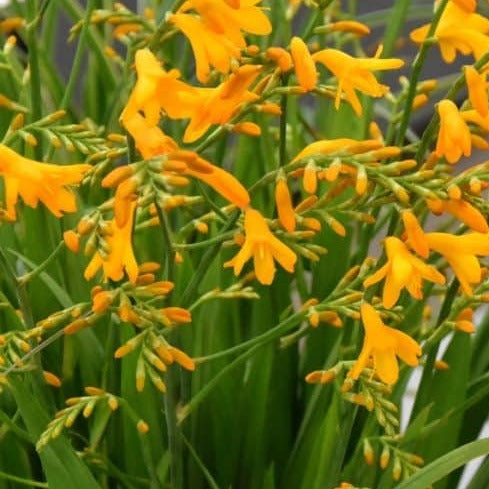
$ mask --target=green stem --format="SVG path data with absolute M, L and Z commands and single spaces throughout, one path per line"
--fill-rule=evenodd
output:
M 39 50 L 37 36 L 37 29 L 40 18 L 37 11 L 38 7 L 38 0 L 27 0 L 27 7 L 28 22 L 26 36 L 26 41 L 28 49 L 28 57 L 30 77 L 29 89 L 31 105 L 31 121 L 40 120 L 42 116 L 42 99 L 41 80 L 39 58 Z M 43 155 L 42 146 L 42 142 L 40 139 L 34 150 L 34 153 L 37 160 L 41 161 Z
M 427 355 L 422 377 L 411 416 L 412 421 L 420 411 L 427 403 L 431 394 L 430 390 L 430 386 L 433 379 L 433 372 L 437 354 L 439 342 L 443 336 L 441 334 L 436 336 L 435 341 L 430 341 L 425 347 L 425 352 Z M 441 329 L 443 321 L 448 317 L 459 287 L 458 279 L 454 278 L 447 292 L 436 322 L 436 327 Z
M 184 291 L 180 300 L 181 307 L 185 307 L 189 305 L 193 302 L 195 293 L 197 292 L 199 285 L 200 285 L 212 262 L 218 254 L 221 247 L 221 243 L 216 243 L 206 251 L 192 279 Z M 233 227 L 240 214 L 237 210 L 234 214 L 229 217 L 226 223 L 221 230 L 219 234 L 225 233 Z
M 45 483 L 22 478 L 17 476 L 0 471 L 0 478 L 1 478 L 15 482 L 21 484 L 33 487 L 44 488 L 49 488 L 48 483 Z
M 165 261 L 166 262 L 165 269 L 167 274 L 167 278 L 169 281 L 173 281 L 174 272 L 175 256 L 175 251 L 172 240 L 171 231 L 166 214 L 161 207 L 155 194 L 154 202 L 159 220 L 164 242 L 166 248 L 166 252 Z
M 448 2 L 448 0 L 441 0 L 435 12 L 428 32 L 414 61 L 412 73 L 410 79 L 409 89 L 406 98 L 403 115 L 396 140 L 396 145 L 400 146 L 404 140 L 405 135 L 408 127 L 414 99 L 416 94 L 418 80 L 421 74 L 421 71 L 427 56 L 428 51 L 432 44 L 431 38 L 435 33 L 437 26 Z
M 281 101 L 280 105 L 281 109 L 279 139 L 280 137 L 279 146 L 279 157 L 278 166 L 279 168 L 285 166 L 287 162 L 287 111 L 288 97 L 285 93 L 281 97 Z M 282 78 L 282 86 L 287 86 L 289 76 L 285 74 Z
M 58 255 L 65 245 L 64 241 L 61 241 L 49 256 L 38 266 L 34 269 L 29 272 L 18 278 L 19 283 L 24 286 L 30 281 L 35 278 L 45 270 L 53 261 Z

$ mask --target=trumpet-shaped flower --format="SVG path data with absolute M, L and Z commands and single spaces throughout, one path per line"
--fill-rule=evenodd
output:
M 426 201 L 428 206 L 433 213 L 437 215 L 447 212 L 461 221 L 471 228 L 471 229 L 480 233 L 485 233 L 489 232 L 489 227 L 486 219 L 479 210 L 463 199 L 438 200 L 430 199 Z
M 170 17 L 170 21 L 176 25 L 189 40 L 195 57 L 196 65 L 197 79 L 202 82 L 206 82 L 212 66 L 222 73 L 228 73 L 231 67 L 231 59 L 241 59 L 241 50 L 247 46 L 241 31 L 258 35 L 267 35 L 272 31 L 270 22 L 260 7 L 256 6 L 262 0 L 235 0 L 231 1 L 221 0 L 188 0 L 177 13 Z M 200 16 L 185 13 L 191 9 L 195 10 Z
M 102 267 L 105 280 L 110 279 L 116 281 L 122 280 L 125 271 L 131 283 L 135 283 L 138 276 L 138 265 L 135 258 L 132 246 L 132 231 L 136 204 L 134 201 L 131 205 L 128 218 L 123 226 L 118 226 L 114 218 L 110 223 L 110 228 L 111 234 L 107 235 L 106 239 L 109 250 L 106 258 L 96 251 L 84 272 L 85 279 L 89 280 L 94 277 L 98 270 Z
M 374 307 L 367 303 L 363 303 L 361 307 L 361 316 L 365 331 L 365 336 L 361 352 L 356 362 L 347 376 L 356 380 L 367 365 L 370 359 L 373 358 L 373 369 L 382 382 L 389 384 L 395 383 L 398 379 L 399 373 L 399 369 L 396 356 L 403 360 L 407 364 L 413 367 L 418 365 L 418 358 L 421 354 L 421 348 L 419 344 L 407 334 L 385 325 Z
M 438 104 L 438 111 L 440 118 L 440 127 L 435 152 L 436 156 L 440 157 L 444 156 L 449 163 L 454 164 L 463 156 L 469 156 L 471 153 L 471 134 L 469 128 L 457 107 L 451 100 L 445 99 Z
M 67 186 L 79 183 L 86 172 L 90 170 L 91 166 L 87 164 L 79 164 L 67 166 L 63 166 L 39 162 L 24 157 L 0 143 L 0 175 L 4 178 L 6 208 L 5 217 L 9 220 L 16 220 L 16 211 L 15 207 L 19 197 L 29 206 L 35 208 L 40 201 L 57 217 L 61 217 L 64 212 L 76 212 L 76 201 L 74 193 Z
M 399 239 L 395 237 L 389 237 L 385 239 L 385 246 L 387 257 L 387 263 L 364 281 L 364 286 L 368 287 L 376 283 L 385 278 L 383 293 L 383 304 L 385 308 L 390 308 L 394 306 L 398 299 L 402 289 L 406 288 L 411 295 L 417 299 L 422 299 L 422 280 L 425 279 L 438 284 L 445 284 L 445 277 L 437 271 L 434 267 L 427 265 L 418 258 L 411 254 L 405 244 Z
M 362 111 L 361 105 L 355 90 L 358 90 L 363 93 L 373 97 L 380 97 L 386 94 L 389 90 L 388 86 L 380 84 L 371 71 L 375 71 L 397 69 L 403 66 L 404 62 L 400 59 L 394 58 L 384 59 L 380 59 L 380 49 L 374 58 L 355 58 L 341 51 L 334 49 L 326 49 L 317 52 L 312 56 L 315 62 L 322 63 L 327 69 L 331 71 L 338 81 L 337 94 L 334 107 L 339 108 L 342 93 L 344 92 L 346 98 L 353 108 L 357 115 L 361 115 Z
M 466 85 L 467 83 L 469 99 L 473 108 L 479 113 L 481 117 L 486 117 L 489 112 L 489 101 L 487 91 L 486 73 L 480 73 L 472 66 L 466 66 L 465 71 Z
M 160 65 L 159 61 L 149 49 L 139 49 L 135 55 L 135 64 L 137 76 L 137 80 L 124 110 L 121 115 L 121 120 L 124 125 L 137 114 L 143 114 L 149 126 L 155 126 L 160 121 L 162 111 L 171 118 L 186 118 L 191 116 L 194 110 L 193 105 L 186 104 L 185 100 L 191 100 L 188 95 L 196 92 L 195 88 L 180 80 L 180 74 L 177 70 L 165 71 Z
M 472 291 L 471 284 L 479 284 L 482 278 L 481 268 L 476 255 L 485 256 L 489 256 L 489 235 L 484 233 L 470 233 L 465 235 L 457 236 L 446 233 L 426 233 L 426 238 L 430 249 L 444 256 L 458 279 L 463 290 L 467 295 L 472 296 Z
M 255 65 L 244 65 L 231 74 L 228 79 L 215 88 L 198 88 L 194 94 L 183 95 L 184 100 L 188 105 L 193 107 L 190 117 L 190 122 L 185 132 L 183 140 L 188 143 L 192 142 L 198 139 L 209 129 L 211 125 L 217 124 L 222 125 L 228 122 L 240 107 L 245 103 L 255 101 L 260 97 L 256 94 L 248 90 L 261 71 L 261 66 Z M 184 112 L 182 118 L 188 117 Z
M 441 54 L 445 62 L 450 63 L 454 61 L 458 50 L 464 55 L 472 54 L 477 61 L 489 50 L 489 20 L 482 16 L 473 12 L 470 4 L 476 2 L 470 2 L 459 0 L 449 2 L 443 12 L 433 36 L 438 42 Z M 412 31 L 410 36 L 413 41 L 419 44 L 425 40 L 431 24 L 427 24 Z M 468 8 L 463 8 L 462 3 L 465 3 Z
M 233 259 L 225 263 L 225 267 L 233 266 L 235 275 L 239 275 L 244 265 L 249 259 L 253 257 L 256 276 L 259 282 L 265 285 L 272 284 L 275 273 L 275 269 L 274 258 L 287 272 L 293 272 L 297 258 L 295 253 L 287 246 L 274 236 L 270 230 L 263 216 L 256 210 L 248 207 L 245 212 L 245 219 L 244 223 L 245 233 L 245 240 L 241 249 Z

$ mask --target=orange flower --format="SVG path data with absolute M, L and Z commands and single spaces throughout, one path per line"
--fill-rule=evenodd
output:
M 124 110 L 121 115 L 121 120 L 124 125 L 137 114 L 143 114 L 149 127 L 156 126 L 160 119 L 162 111 L 171 118 L 186 118 L 192 115 L 194 107 L 186 103 L 190 95 L 196 93 L 196 89 L 180 80 L 180 73 L 174 69 L 168 72 L 163 69 L 154 54 L 148 49 L 139 49 L 135 55 L 135 64 L 137 75 L 137 80 Z
M 385 278 L 383 293 L 383 304 L 385 308 L 390 308 L 395 305 L 403 288 L 406 288 L 411 295 L 417 299 L 422 299 L 422 278 L 440 284 L 445 284 L 445 278 L 434 267 L 427 265 L 422 261 L 410 253 L 407 247 L 402 241 L 395 237 L 387 237 L 385 240 L 385 246 L 387 257 L 387 263 L 364 281 L 364 286 L 368 287 L 376 283 Z
M 440 118 L 440 126 L 435 153 L 439 157 L 445 157 L 448 162 L 452 164 L 458 162 L 462 155 L 469 156 L 471 153 L 471 136 L 470 131 L 467 125 L 457 107 L 452 101 L 445 99 L 438 103 L 438 111 Z
M 244 103 L 255 101 L 260 97 L 256 94 L 251 92 L 248 89 L 260 72 L 262 66 L 254 65 L 244 65 L 239 68 L 224 82 L 215 88 L 197 88 L 195 93 L 184 96 L 184 100 L 188 102 L 193 108 L 192 112 L 189 117 L 184 110 L 180 118 L 190 117 L 191 119 L 183 138 L 184 142 L 190 143 L 198 139 L 208 130 L 211 125 L 217 124 L 222 125 L 228 122 L 240 107 Z
M 169 20 L 177 26 L 190 41 L 196 63 L 197 79 L 202 82 L 206 82 L 212 66 L 222 73 L 229 73 L 232 59 L 240 60 L 241 56 L 240 50 L 246 47 L 242 31 L 258 35 L 268 35 L 271 31 L 271 24 L 260 7 L 255 6 L 262 0 L 243 0 L 239 1 L 211 0 L 187 0 L 177 14 L 172 15 Z M 195 9 L 200 17 L 186 13 L 189 9 Z
M 368 303 L 361 304 L 361 316 L 365 331 L 365 336 L 362 349 L 356 362 L 347 376 L 356 380 L 367 365 L 371 356 L 373 359 L 373 369 L 383 383 L 390 384 L 395 383 L 398 379 L 399 373 L 399 369 L 396 357 L 397 356 L 410 366 L 415 367 L 419 363 L 418 358 L 421 354 L 421 348 L 419 344 L 407 334 L 385 325 L 381 319 L 377 311 Z
M 132 230 L 136 203 L 132 202 L 130 208 L 129 217 L 122 227 L 119 227 L 114 220 L 110 222 L 111 234 L 107 235 L 106 239 L 109 249 L 106 259 L 98 251 L 94 254 L 84 273 L 85 280 L 89 280 L 94 277 L 100 267 L 102 267 L 105 280 L 110 279 L 116 281 L 123 280 L 125 270 L 131 283 L 135 283 L 138 275 L 138 265 L 135 258 L 132 246 Z
M 424 232 L 419 223 L 414 213 L 409 209 L 407 209 L 402 211 L 401 215 L 403 223 L 405 229 L 409 246 L 417 253 L 424 258 L 428 258 L 429 254 L 429 249 Z
M 296 74 L 299 84 L 305 91 L 311 91 L 316 85 L 318 76 L 314 62 L 307 46 L 301 38 L 297 37 L 293 37 L 290 46 Z
M 454 61 L 458 50 L 464 55 L 473 54 L 476 60 L 482 57 L 489 49 L 489 20 L 482 16 L 473 12 L 470 1 L 458 0 L 449 2 L 443 12 L 433 36 L 438 42 L 441 54 L 445 62 L 450 63 Z M 413 41 L 419 44 L 424 41 L 430 28 L 430 23 L 423 26 L 412 31 L 410 36 Z M 469 8 L 463 8 L 462 4 L 466 4 Z
M 16 219 L 16 211 L 15 207 L 19 197 L 29 206 L 34 208 L 38 206 L 39 201 L 43 204 L 57 217 L 61 217 L 64 212 L 76 212 L 76 199 L 74 193 L 66 186 L 79 183 L 86 172 L 90 170 L 91 166 L 87 164 L 80 164 L 63 166 L 39 162 L 26 158 L 0 143 L 0 175 L 4 178 L 6 208 L 5 215 L 6 219 L 12 221 Z
M 489 227 L 485 218 L 478 209 L 474 207 L 468 202 L 462 199 L 437 200 L 429 199 L 426 202 L 432 212 L 437 215 L 447 212 L 463 222 L 473 230 L 481 233 L 485 233 L 489 232 Z
M 244 265 L 249 259 L 253 257 L 256 276 L 259 282 L 265 285 L 272 284 L 275 273 L 274 258 L 286 270 L 292 273 L 297 259 L 296 254 L 272 234 L 263 216 L 256 210 L 248 207 L 245 212 L 245 219 L 244 223 L 245 231 L 245 240 L 241 249 L 233 259 L 225 263 L 225 267 L 234 267 L 234 272 L 236 276 L 240 273 Z
M 374 58 L 355 58 L 341 51 L 334 49 L 327 49 L 317 52 L 312 56 L 315 62 L 320 62 L 329 70 L 334 74 L 338 81 L 337 95 L 335 102 L 335 106 L 338 110 L 340 103 L 343 91 L 346 98 L 353 108 L 357 115 L 361 115 L 362 109 L 360 102 L 355 92 L 355 89 L 373 97 L 380 97 L 384 95 L 389 91 L 389 87 L 385 85 L 379 84 L 372 71 L 383 70 L 397 69 L 403 66 L 404 62 L 400 59 L 395 58 L 383 59 L 379 59 L 380 53 L 380 49 Z
M 467 295 L 472 296 L 472 291 L 471 284 L 479 284 L 482 278 L 481 268 L 476 255 L 489 256 L 489 235 L 480 233 L 470 233 L 465 235 L 457 236 L 446 233 L 426 233 L 426 238 L 430 249 L 439 253 L 445 257 L 459 281 L 462 288 Z
M 479 113 L 481 117 L 486 117 L 489 112 L 489 103 L 487 91 L 486 73 L 480 73 L 472 66 L 465 66 L 465 76 L 468 89 L 469 99 L 474 109 Z

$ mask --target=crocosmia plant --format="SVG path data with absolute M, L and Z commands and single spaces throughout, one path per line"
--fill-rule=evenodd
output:
M 489 203 L 489 2 L 482 0 L 142 0 L 123 3 L 106 0 L 10 0 L 0 8 L 0 489 L 429 489 L 487 489 L 489 485 Z

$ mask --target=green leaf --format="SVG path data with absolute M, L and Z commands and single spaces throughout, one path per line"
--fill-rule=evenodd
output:
M 489 453 L 489 438 L 485 438 L 462 446 L 441 457 L 420 470 L 412 476 L 396 486 L 394 489 L 419 489 L 424 488 L 440 480 L 444 477 L 471 460 Z

